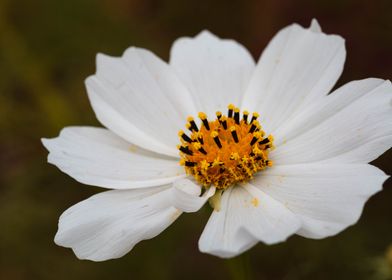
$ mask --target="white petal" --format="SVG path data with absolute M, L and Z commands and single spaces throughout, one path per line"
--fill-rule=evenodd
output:
M 178 161 L 143 150 L 125 141 L 118 136 L 106 129 L 89 127 L 69 127 L 62 130 L 59 137 L 51 139 L 42 139 L 43 143 L 49 151 L 48 161 L 56 166 L 61 170 L 82 183 L 92 185 L 109 188 L 121 189 L 157 186 L 169 183 L 185 176 L 183 169 L 178 163 Z
M 204 112 L 213 118 L 218 110 L 225 111 L 228 104 L 232 103 L 235 105 L 240 106 L 242 96 L 248 84 L 251 75 L 254 69 L 254 61 L 250 54 L 243 46 L 232 40 L 223 40 L 219 38 L 207 31 L 203 31 L 194 38 L 181 38 L 175 41 L 171 51 L 170 64 L 175 70 L 177 74 L 192 93 L 198 110 Z
M 392 146 L 392 87 L 390 82 L 377 79 L 368 79 L 352 82 L 342 87 L 305 110 L 279 129 L 275 135 L 277 149 L 272 154 L 273 160 L 278 164 L 305 163 L 319 161 L 345 163 L 355 162 L 362 163 L 372 161 Z
M 131 250 L 138 242 L 155 237 L 177 219 L 182 212 L 170 205 L 171 197 L 171 188 L 165 187 L 159 187 L 155 188 L 134 190 L 116 190 L 99 193 L 71 207 L 62 214 L 59 221 L 59 228 L 55 238 L 56 244 L 73 249 L 78 258 L 99 261 L 121 257 Z
M 173 205 L 178 209 L 184 212 L 189 212 L 187 213 L 195 212 L 201 209 L 201 208 L 207 201 L 210 197 L 214 195 L 215 191 L 215 187 L 211 187 L 207 190 L 200 197 L 202 187 L 196 184 L 189 179 L 183 179 L 177 181 L 173 183 Z
M 316 19 L 313 18 L 311 22 L 310 29 L 311 31 L 320 33 L 322 32 L 321 27 Z
M 86 86 L 92 106 L 100 122 L 114 132 L 125 139 L 143 148 L 163 154 L 178 157 L 178 152 L 175 147 L 178 143 L 177 131 L 184 126 L 187 116 L 196 112 L 190 93 L 171 70 L 169 66 L 149 51 L 135 48 L 129 48 L 120 59 L 103 55 L 97 55 L 97 74 L 86 79 Z
M 335 164 L 331 165 L 323 164 L 304 164 L 300 165 L 277 166 L 270 168 L 255 178 L 251 183 L 283 204 L 299 217 L 302 221 L 302 227 L 298 234 L 311 238 L 322 238 L 336 234 L 343 230 L 349 226 L 355 224 L 361 215 L 364 205 L 371 195 L 381 190 L 383 183 L 388 177 L 380 170 L 373 166 L 366 164 Z
M 222 198 L 220 211 L 214 211 L 209 220 L 205 228 L 199 241 L 199 245 L 200 251 L 208 253 L 225 258 L 233 257 L 245 251 L 257 243 L 257 241 L 262 241 L 268 244 L 272 244 L 286 240 L 291 235 L 295 233 L 300 227 L 300 220 L 284 206 L 265 193 L 250 185 L 244 185 L 231 188 L 225 191 Z
M 343 37 L 333 35 L 327 35 L 321 32 L 315 32 L 316 26 L 313 22 L 311 29 L 305 29 L 298 25 L 294 24 L 281 30 L 272 40 L 264 51 L 257 65 L 242 104 L 243 109 L 259 112 L 262 116 L 261 120 L 263 125 L 268 132 L 273 132 L 280 125 L 290 118 L 304 106 L 326 95 L 332 88 L 342 72 L 346 54 Z

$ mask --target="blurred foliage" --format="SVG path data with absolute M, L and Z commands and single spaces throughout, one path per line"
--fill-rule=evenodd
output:
M 0 279 L 236 279 L 392 279 L 392 198 L 391 179 L 386 183 L 382 192 L 374 196 L 367 204 L 360 222 L 338 236 L 318 241 L 294 236 L 288 242 L 273 246 L 258 245 L 247 253 L 235 259 L 224 260 L 198 252 L 197 241 L 209 214 L 209 209 L 190 215 L 184 215 L 168 230 L 155 239 L 142 242 L 129 254 L 121 259 L 98 263 L 78 260 L 69 249 L 58 247 L 52 241 L 57 228 L 57 218 L 66 208 L 101 189 L 81 185 L 46 163 L 46 153 L 39 138 L 56 136 L 62 127 L 72 125 L 99 125 L 89 105 L 84 88 L 84 79 L 95 71 L 95 53 L 100 52 L 119 56 L 130 44 L 150 49 L 167 60 L 171 43 L 176 37 L 194 35 L 202 29 L 208 29 L 222 37 L 234 38 L 244 44 L 256 58 L 273 35 L 281 28 L 295 21 L 307 26 L 313 16 L 318 18 L 325 32 L 339 34 L 346 38 L 348 53 L 346 68 L 339 84 L 369 76 L 390 79 L 392 71 L 392 35 L 391 1 L 328 0 L 310 1 L 194 1 L 108 0 L 104 1 L 82 0 L 50 0 L 22 1 L 0 0 L 0 226 Z M 373 163 L 392 175 L 390 151 Z

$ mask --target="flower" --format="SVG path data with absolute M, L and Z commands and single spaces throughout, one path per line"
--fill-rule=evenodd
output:
M 392 89 L 390 81 L 372 78 L 350 82 L 328 94 L 341 74 L 346 54 L 344 40 L 339 35 L 325 35 L 314 19 L 309 29 L 294 24 L 283 29 L 273 38 L 256 64 L 246 49 L 235 41 L 220 39 L 206 30 L 193 38 L 180 38 L 173 45 L 169 64 L 164 62 L 147 50 L 131 47 L 119 58 L 98 54 L 96 74 L 85 79 L 88 95 L 97 118 L 106 128 L 82 127 L 66 127 L 57 138 L 41 140 L 49 152 L 48 161 L 81 183 L 112 189 L 95 195 L 71 207 L 61 215 L 55 241 L 59 245 L 72 248 L 78 258 L 99 261 L 120 257 L 129 252 L 139 241 L 156 237 L 183 213 L 197 211 L 209 200 L 214 209 L 199 241 L 200 251 L 226 258 L 236 256 L 260 242 L 274 244 L 285 240 L 293 234 L 318 239 L 334 235 L 356 223 L 368 198 L 380 190 L 387 177 L 380 169 L 368 164 L 392 146 Z

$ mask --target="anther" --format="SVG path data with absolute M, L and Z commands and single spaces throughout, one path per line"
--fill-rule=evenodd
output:
M 252 122 L 255 121 L 259 116 L 260 115 L 256 112 L 254 112 L 252 116 L 252 118 L 250 122 L 250 123 L 254 123 Z
M 249 133 L 253 133 L 256 129 L 257 128 L 256 121 L 252 121 L 251 124 L 252 124 L 250 129 L 249 132 Z
M 256 120 L 256 127 L 255 131 L 260 131 L 261 130 L 261 126 Z
M 218 132 L 217 131 L 213 131 L 211 134 L 211 136 L 214 140 L 214 141 L 218 147 L 219 148 L 221 149 L 222 147 L 222 145 L 220 141 Z
M 258 141 L 261 136 L 261 133 L 259 132 L 255 132 L 253 135 L 253 137 L 250 143 L 251 147 L 252 146 Z
M 193 155 L 193 152 L 190 150 L 189 149 L 187 146 L 180 146 L 179 144 L 178 149 L 185 154 L 189 155 Z
M 219 111 L 217 111 L 216 114 L 218 120 L 220 121 L 222 116 L 222 113 Z
M 183 140 L 189 143 L 193 142 L 192 141 L 192 140 L 189 136 L 185 134 L 183 130 L 180 130 L 178 134 Z
M 227 125 L 227 121 L 225 117 L 222 117 L 223 121 L 222 120 L 222 125 L 225 130 L 227 130 L 228 126 Z
M 197 132 L 199 131 L 197 126 L 193 118 L 194 117 L 189 116 L 191 117 L 188 117 L 187 121 L 188 121 L 190 125 L 188 129 L 192 131 L 196 131 Z
M 196 165 L 196 163 L 194 162 L 189 161 L 185 161 L 184 165 L 187 167 L 192 167 Z
M 239 108 L 235 108 L 234 111 L 234 119 L 236 124 L 239 125 L 240 121 L 240 112 Z
M 239 141 L 235 126 L 231 126 L 230 129 L 232 136 L 235 142 L 236 143 L 240 142 Z
M 193 147 L 200 152 L 205 155 L 208 153 L 204 150 L 204 149 L 200 143 L 196 142 L 197 143 L 193 143 Z
M 244 111 L 243 114 L 243 119 L 245 124 L 247 124 L 247 121 L 249 113 L 248 111 Z
M 207 130 L 210 130 L 209 124 L 207 119 L 207 115 L 205 113 L 201 112 L 200 111 L 198 115 L 201 120 L 202 120 L 203 124 Z
M 231 118 L 233 117 L 233 111 L 235 107 L 233 104 L 229 104 L 228 107 L 228 117 Z
M 266 144 L 270 142 L 270 140 L 267 136 L 267 138 L 264 138 L 261 142 L 260 140 L 259 144 L 262 145 Z

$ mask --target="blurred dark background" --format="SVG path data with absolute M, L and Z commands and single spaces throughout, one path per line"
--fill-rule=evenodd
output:
M 100 52 L 119 56 L 130 44 L 150 49 L 167 61 L 171 43 L 179 36 L 193 36 L 203 29 L 208 29 L 222 37 L 233 38 L 246 46 L 256 59 L 277 30 L 293 22 L 308 26 L 313 17 L 318 19 L 324 31 L 339 34 L 346 38 L 348 53 L 345 70 L 338 84 L 371 76 L 390 79 L 392 72 L 392 1 L 329 0 L 313 1 L 183 1 L 109 0 L 103 1 L 81 0 L 38 0 L 34 1 L 0 0 L 0 243 L 0 279 L 319 279 L 392 279 L 392 180 L 385 183 L 383 191 L 371 198 L 359 223 L 335 237 L 317 241 L 294 236 L 288 242 L 273 246 L 258 245 L 247 253 L 235 259 L 225 260 L 200 253 L 197 248 L 197 241 L 208 218 L 209 209 L 196 214 L 185 214 L 168 230 L 155 239 L 142 242 L 129 254 L 121 259 L 98 263 L 78 260 L 69 249 L 56 246 L 53 241 L 59 215 L 68 207 L 100 190 L 94 187 L 81 185 L 46 162 L 47 153 L 40 143 L 40 137 L 55 137 L 62 127 L 72 125 L 99 125 L 90 107 L 84 87 L 84 79 L 95 71 L 95 53 Z M 373 163 L 392 175 L 392 152 L 389 151 Z

